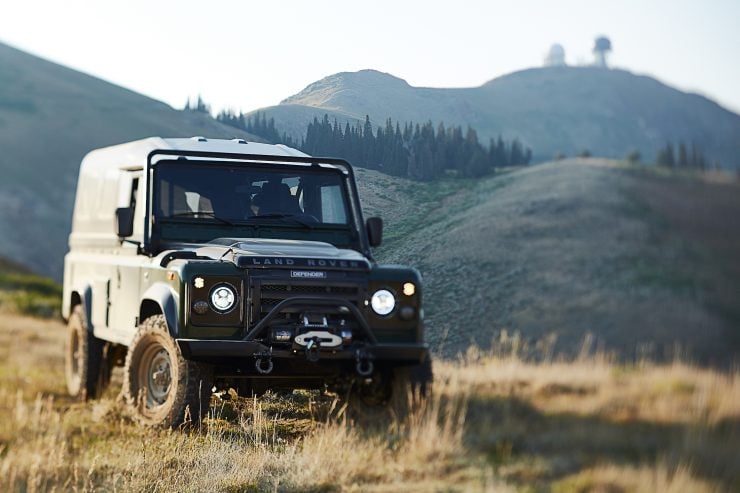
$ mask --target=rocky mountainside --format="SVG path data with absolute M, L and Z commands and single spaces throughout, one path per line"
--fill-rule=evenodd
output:
M 44 274 L 61 279 L 62 258 L 66 250 L 79 163 L 88 151 L 95 148 L 151 136 L 182 137 L 197 135 L 226 138 L 240 137 L 260 141 L 255 137 L 218 123 L 206 114 L 178 111 L 160 102 L 104 81 L 35 57 L 0 43 L 0 212 L 0 254 Z
M 546 161 L 558 153 L 572 156 L 586 149 L 593 155 L 621 158 L 633 150 L 639 151 L 647 162 L 653 160 L 657 150 L 668 142 L 694 144 L 703 152 L 711 163 L 717 162 L 726 169 L 740 169 L 740 117 L 705 97 L 676 90 L 650 77 L 637 75 L 623 70 L 588 67 L 548 67 L 520 71 L 494 79 L 479 87 L 446 89 L 414 87 L 392 75 L 370 70 L 332 75 L 311 84 L 299 93 L 286 99 L 279 105 L 259 110 L 274 118 L 278 128 L 300 139 L 309 121 L 326 113 L 342 122 L 362 120 L 367 114 L 376 125 L 382 125 L 388 117 L 402 121 L 445 123 L 473 127 L 484 140 L 501 134 L 508 140 L 517 137 L 534 150 L 536 160 Z

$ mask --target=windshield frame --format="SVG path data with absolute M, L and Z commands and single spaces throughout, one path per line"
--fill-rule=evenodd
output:
M 340 177 L 342 196 L 346 207 L 347 224 L 317 224 L 311 227 L 321 230 L 347 231 L 351 247 L 370 258 L 370 250 L 359 201 L 353 170 L 349 163 L 341 159 L 291 156 L 236 154 L 196 151 L 168 150 L 154 150 L 148 155 L 147 165 L 146 224 L 144 238 L 144 249 L 151 254 L 159 253 L 162 240 L 158 225 L 160 221 L 173 221 L 172 217 L 166 219 L 156 214 L 155 191 L 158 182 L 157 169 L 159 165 L 167 163 L 177 165 L 178 163 L 190 166 L 216 166 L 224 168 L 241 167 L 258 168 L 262 167 L 272 170 L 287 172 L 318 173 L 336 172 Z M 252 222 L 246 220 L 236 224 L 240 227 L 279 227 L 284 226 L 286 230 L 297 226 L 288 222 L 277 220 Z M 218 220 L 199 222 L 208 225 L 221 224 Z

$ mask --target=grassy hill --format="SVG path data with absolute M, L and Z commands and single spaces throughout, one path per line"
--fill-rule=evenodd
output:
M 44 274 L 61 279 L 62 258 L 66 250 L 79 163 L 90 149 L 151 136 L 176 137 L 199 135 L 226 138 L 238 137 L 261 140 L 233 128 L 221 125 L 205 114 L 177 111 L 162 103 L 109 83 L 35 57 L 0 43 L 0 172 L 0 211 L 0 254 Z
M 587 148 L 593 155 L 621 158 L 636 149 L 648 160 L 654 159 L 656 150 L 669 142 L 695 143 L 711 161 L 719 161 L 726 169 L 740 169 L 740 117 L 704 97 L 675 90 L 649 77 L 636 75 L 623 70 L 608 70 L 591 67 L 550 67 L 525 70 L 497 78 L 479 87 L 443 89 L 414 87 L 394 76 L 372 70 L 338 73 L 311 84 L 299 93 L 286 99 L 279 105 L 260 110 L 275 118 L 277 127 L 299 138 L 305 135 L 306 123 L 326 113 L 340 121 L 355 121 L 369 115 L 374 123 L 382 125 L 388 117 L 401 121 L 436 122 L 474 127 L 483 139 L 501 134 L 508 140 L 516 137 L 532 148 L 536 159 L 549 161 L 558 151 L 573 156 Z
M 518 332 L 530 342 L 530 349 L 544 355 L 553 350 L 576 353 L 587 335 L 585 350 L 606 349 L 630 358 L 668 358 L 686 353 L 705 362 L 726 363 L 740 356 L 740 192 L 740 182 L 673 174 L 599 159 L 565 161 L 516 170 L 481 180 L 420 183 L 394 179 L 365 169 L 358 172 L 361 194 L 368 213 L 386 216 L 387 243 L 377 251 L 379 260 L 411 264 L 419 268 L 424 276 L 427 326 L 431 342 L 444 354 L 453 355 L 473 344 L 486 347 L 504 332 Z
M 0 318 L 10 313 L 30 315 L 47 318 L 59 316 L 60 312 L 62 291 L 60 286 L 50 278 L 37 275 L 11 261 L 0 257 Z

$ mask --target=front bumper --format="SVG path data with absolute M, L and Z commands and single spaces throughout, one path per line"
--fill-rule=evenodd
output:
M 410 342 L 380 343 L 356 305 L 347 300 L 336 298 L 322 298 L 306 296 L 288 298 L 280 302 L 241 339 L 235 340 L 208 340 L 180 338 L 177 342 L 183 355 L 187 359 L 203 361 L 223 366 L 241 366 L 248 360 L 254 361 L 258 368 L 271 368 L 260 373 L 271 373 L 273 360 L 280 366 L 302 368 L 301 363 L 306 362 L 311 365 L 320 361 L 331 366 L 341 366 L 355 360 L 358 370 L 370 368 L 376 363 L 383 363 L 394 366 L 405 366 L 418 365 L 424 362 L 428 356 L 429 350 L 427 344 Z M 292 308 L 315 310 L 318 306 L 333 309 L 343 308 L 348 315 L 354 317 L 358 325 L 356 329 L 363 339 L 348 346 L 328 347 L 315 346 L 310 350 L 293 343 L 292 347 L 287 345 L 274 347 L 264 344 L 264 334 L 272 320 L 285 310 Z M 264 361 L 270 361 L 266 366 L 261 366 Z
M 306 360 L 303 350 L 296 349 L 274 349 L 255 341 L 233 340 L 217 340 L 177 339 L 177 343 L 185 359 L 209 361 L 227 359 L 239 359 L 269 357 L 276 360 Z M 355 360 L 360 352 L 363 358 L 368 358 L 377 362 L 387 362 L 400 365 L 412 365 L 421 364 L 428 357 L 429 349 L 427 344 L 421 343 L 399 343 L 393 344 L 378 343 L 359 346 L 352 346 L 344 348 L 322 349 L 319 356 L 320 360 Z

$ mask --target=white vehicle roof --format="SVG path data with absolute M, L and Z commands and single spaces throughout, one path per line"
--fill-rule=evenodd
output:
M 85 168 L 92 167 L 100 171 L 111 168 L 122 169 L 142 168 L 146 165 L 147 157 L 152 150 L 173 150 L 262 155 L 308 157 L 308 155 L 296 149 L 280 144 L 275 145 L 252 142 L 248 142 L 242 139 L 227 140 L 221 139 L 208 139 L 203 137 L 181 138 L 171 138 L 151 137 L 145 139 L 93 150 L 84 157 L 81 166 L 81 173 Z

